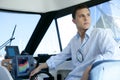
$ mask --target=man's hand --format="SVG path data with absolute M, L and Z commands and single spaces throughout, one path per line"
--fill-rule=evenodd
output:
M 13 70 L 12 69 L 12 66 L 11 59 L 6 59 L 2 60 L 2 66 L 6 67 L 8 70 L 9 71 Z
M 80 79 L 83 80 L 88 80 L 90 70 L 91 70 L 92 65 L 88 66 L 83 74 L 82 78 Z
M 42 69 L 48 68 L 48 67 L 47 63 L 41 63 L 40 65 L 31 72 L 29 78 L 30 78 L 37 73 Z

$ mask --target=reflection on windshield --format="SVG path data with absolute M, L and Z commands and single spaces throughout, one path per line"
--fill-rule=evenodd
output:
M 107 2 L 96 6 L 91 8 L 92 12 L 91 10 L 92 13 L 93 11 L 92 18 L 94 21 L 93 25 L 95 25 L 93 26 L 99 28 L 99 27 L 107 29 L 109 29 L 113 32 L 113 36 L 116 41 L 119 42 L 120 40 L 120 34 L 119 36 L 120 32 L 120 24 L 119 26 L 120 22 L 119 24 L 120 18 L 120 13 L 119 15 L 120 11 L 120 7 L 118 6 L 120 2 L 119 0 L 114 0 Z M 96 14 L 96 18 L 95 16 Z

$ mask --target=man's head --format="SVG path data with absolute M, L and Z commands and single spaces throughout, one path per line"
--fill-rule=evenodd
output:
M 72 18 L 75 19 L 76 14 L 77 10 L 79 10 L 85 8 L 86 8 L 90 11 L 88 6 L 86 5 L 81 5 L 83 4 L 76 6 L 73 11 L 72 14 Z
M 80 5 L 76 7 L 75 8 L 72 14 L 74 24 L 75 23 L 79 32 L 80 31 L 83 30 L 81 31 L 86 31 L 90 26 L 91 19 L 90 16 L 90 12 L 89 8 L 85 5 Z

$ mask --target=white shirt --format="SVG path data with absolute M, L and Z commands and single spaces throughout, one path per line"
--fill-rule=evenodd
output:
M 118 45 L 111 35 L 110 36 L 108 30 L 103 29 L 99 28 L 91 28 L 86 31 L 85 37 L 83 41 L 81 41 L 81 38 L 79 34 L 77 33 L 71 40 L 65 49 L 60 53 L 55 56 L 52 56 L 49 60 L 48 58 L 47 63 L 49 67 L 50 68 L 54 68 L 65 61 L 66 59 L 71 58 L 73 59 L 71 60 L 74 66 L 74 68 L 69 74 L 66 79 L 67 80 L 80 80 L 81 76 L 82 76 L 84 71 L 85 71 L 86 67 L 94 62 L 99 60 L 110 59 L 120 59 L 120 53 Z M 82 58 L 82 57 L 79 56 L 83 56 L 83 61 L 81 63 L 78 58 Z M 78 54 L 78 49 L 80 54 L 81 53 L 83 55 Z

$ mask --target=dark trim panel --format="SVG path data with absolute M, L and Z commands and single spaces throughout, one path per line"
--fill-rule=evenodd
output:
M 42 13 L 41 18 L 36 27 L 27 45 L 25 49 L 25 52 L 28 52 L 29 54 L 33 54 L 38 46 L 44 35 L 49 27 L 49 26 L 53 20 L 56 14 L 56 12 L 51 12 L 47 13 L 43 14 Z M 52 36 L 52 35 L 51 34 L 51 36 Z
M 76 5 L 74 6 L 72 6 L 58 11 L 58 12 L 56 16 L 56 18 L 59 18 L 72 13 L 73 10 L 75 6 L 78 6 Z M 81 4 L 84 4 L 88 6 L 89 7 L 91 7 L 102 3 L 110 1 L 111 0 L 93 0 L 89 1 Z M 80 5 L 79 3 L 78 5 Z

